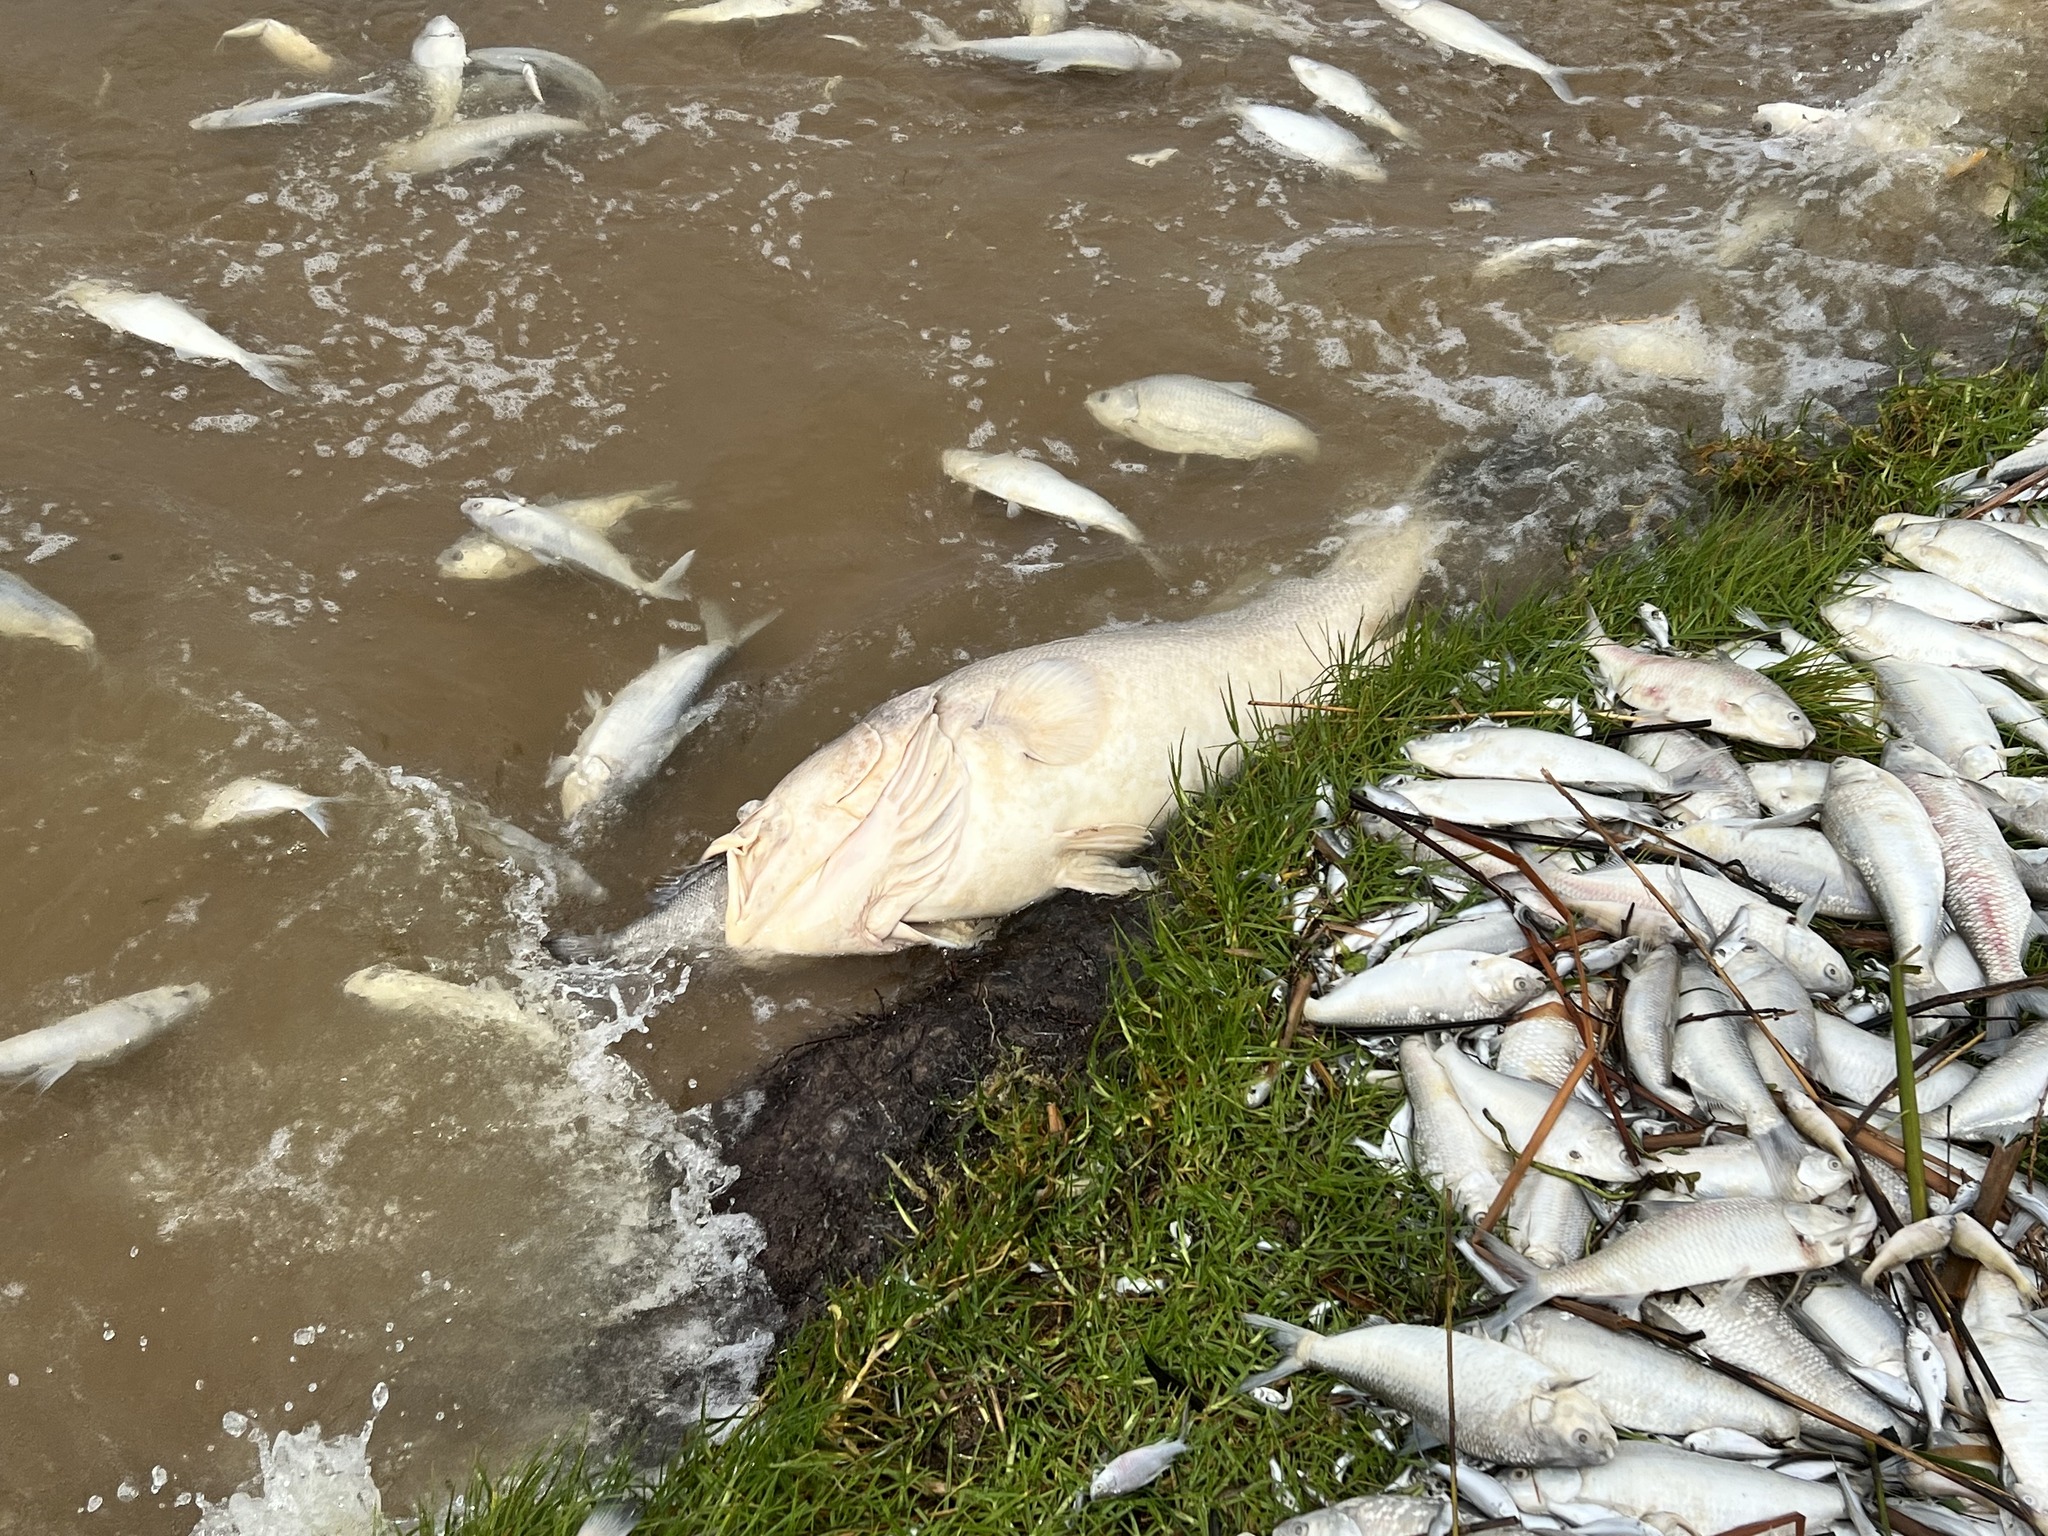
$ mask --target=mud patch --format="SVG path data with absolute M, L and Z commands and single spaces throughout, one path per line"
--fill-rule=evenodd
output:
M 953 1160 L 959 1151 L 960 1104 L 989 1070 L 1016 1062 L 1060 1074 L 1085 1056 L 1103 1014 L 1117 936 L 1139 919 L 1138 903 L 1070 895 L 1045 903 L 1009 922 L 991 943 L 955 958 L 922 987 L 885 1012 L 860 1019 L 789 1051 L 753 1082 L 745 1100 L 760 1095 L 758 1111 L 725 1145 L 724 1157 L 743 1171 L 718 1208 L 754 1215 L 768 1235 L 759 1262 L 794 1328 L 820 1308 L 828 1287 L 847 1275 L 875 1270 L 905 1234 L 901 1221 L 882 1198 L 891 1173 L 885 1157 L 906 1167 Z

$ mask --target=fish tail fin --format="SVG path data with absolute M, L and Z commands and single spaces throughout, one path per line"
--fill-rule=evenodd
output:
M 780 617 L 782 612 L 779 607 L 769 610 L 747 623 L 732 636 L 731 649 L 737 650 Z
M 365 102 L 373 102 L 384 105 L 392 104 L 395 99 L 395 85 L 387 84 L 383 86 L 361 94 L 361 100 Z
M 1404 124 L 1390 120 L 1388 126 L 1389 133 L 1402 143 L 1411 147 L 1420 147 L 1424 142 L 1423 136 L 1416 130 Z
M 577 1531 L 576 1536 L 629 1536 L 638 1524 L 640 1513 L 638 1507 L 630 1503 L 620 1502 L 593 1507 Z
M 1596 612 L 1589 604 L 1587 611 L 1587 621 L 1582 637 L 1582 643 L 1591 645 L 1611 643 L 1611 638 L 1605 630 Z
M 693 503 L 677 494 L 679 487 L 678 482 L 672 480 L 655 484 L 633 493 L 641 508 L 667 510 L 689 510 Z
M 1491 1232 L 1474 1232 L 1476 1241 L 1490 1263 L 1497 1266 L 1514 1286 L 1503 1298 L 1500 1308 L 1477 1325 L 1488 1337 L 1499 1339 L 1516 1320 L 1549 1298 L 1541 1288 L 1545 1273 Z
M 1560 70 L 1553 69 L 1541 73 L 1541 77 L 1545 83 L 1561 101 L 1567 104 L 1580 104 L 1588 98 L 1575 94 Z
M 705 645 L 727 651 L 736 649 L 735 632 L 729 614 L 722 604 L 707 597 L 699 602 L 699 617 L 702 623 Z
M 1149 544 L 1142 542 L 1134 542 L 1133 547 L 1150 569 L 1163 580 L 1171 581 L 1173 573 L 1163 556 Z
M 1246 1323 L 1267 1333 L 1274 1345 L 1283 1351 L 1283 1357 L 1275 1366 L 1246 1378 L 1239 1384 L 1239 1391 L 1246 1392 L 1268 1386 L 1306 1369 L 1305 1349 L 1319 1336 L 1310 1330 L 1258 1313 L 1245 1313 L 1242 1318 Z
M 650 595 L 670 600 L 686 600 L 689 595 L 687 587 L 683 585 L 683 580 L 694 560 L 696 551 L 692 550 L 683 555 L 662 573 L 650 587 Z
M 613 942 L 609 936 L 599 934 L 581 935 L 557 932 L 548 934 L 542 941 L 544 947 L 558 961 L 565 964 L 585 963 L 610 957 Z
M 328 807 L 338 803 L 339 797 L 316 797 L 300 808 L 301 813 L 309 821 L 326 837 L 332 837 L 331 813 Z
M 300 394 L 299 386 L 284 375 L 280 368 L 297 360 L 275 354 L 244 353 L 240 361 L 246 372 L 273 391 L 287 395 Z

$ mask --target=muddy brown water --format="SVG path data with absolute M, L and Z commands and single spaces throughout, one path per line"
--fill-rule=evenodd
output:
M 1172 78 L 1070 80 L 911 54 L 912 11 L 854 0 L 779 22 L 638 36 L 638 8 L 480 0 L 455 14 L 473 45 L 532 43 L 584 60 L 619 97 L 602 133 L 406 186 L 375 180 L 370 156 L 420 119 L 415 105 L 239 133 L 193 133 L 189 117 L 293 82 L 250 43 L 211 44 L 246 14 L 228 5 L 11 0 L 0 99 L 0 560 L 81 613 L 100 636 L 99 662 L 24 641 L 0 649 L 0 1033 L 148 986 L 201 979 L 217 997 L 191 1024 L 118 1065 L 0 1100 L 0 1530 L 182 1532 L 254 1471 L 253 1442 L 320 1423 L 331 1444 L 375 1418 L 368 1460 L 390 1509 L 562 1430 L 744 1401 L 773 1323 L 747 1218 L 708 1214 L 728 1175 L 695 1116 L 784 1047 L 917 972 L 917 957 L 605 987 L 545 1039 L 371 1011 L 338 985 L 369 962 L 548 984 L 534 944 L 548 923 L 616 922 L 810 749 L 890 694 L 990 652 L 1099 625 L 1197 613 L 1277 570 L 1306 568 L 1342 516 L 1399 495 L 1429 495 L 1470 526 L 1447 574 L 1464 593 L 1538 578 L 1569 544 L 1655 516 L 1680 482 L 1680 440 L 1815 395 L 1851 406 L 1914 345 L 1995 357 L 2036 291 L 1993 262 L 1997 161 L 1764 145 L 1747 120 L 1758 100 L 1947 102 L 1938 141 L 1981 146 L 2039 123 L 2043 17 L 2027 0 L 1949 0 L 1948 23 L 2026 45 L 2007 56 L 1919 30 L 1933 63 L 1902 70 L 1891 50 L 1912 25 L 1763 0 L 1494 0 L 1484 12 L 1567 66 L 1591 102 L 1567 107 L 1533 78 L 1439 56 L 1367 3 L 1294 6 L 1314 55 L 1357 71 L 1426 142 L 1387 150 L 1387 185 L 1345 183 L 1242 143 L 1222 109 L 1230 93 L 1306 108 L 1280 42 L 1100 0 L 1085 19 L 1134 28 L 1184 55 Z M 571 743 L 584 690 L 611 691 L 691 630 L 694 604 L 650 604 L 569 574 L 468 585 L 435 574 L 467 494 L 585 495 L 673 481 L 690 510 L 643 513 L 619 538 L 646 572 L 695 547 L 697 592 L 781 617 L 729 669 L 723 710 L 582 854 L 613 902 L 555 909 L 460 837 L 458 799 L 556 836 L 546 763 Z M 1252 381 L 1323 434 L 1316 464 L 1179 463 L 1104 434 L 1081 409 L 1088 390 L 1162 370 Z M 49 296 L 88 273 L 179 296 L 244 344 L 307 349 L 299 399 L 110 333 Z M 941 447 L 1032 448 L 1107 494 L 1152 536 L 1170 570 L 940 480 Z M 428 10 L 377 0 L 279 13 L 351 60 L 339 81 L 392 79 Z M 249 773 L 344 797 L 331 841 L 293 820 L 199 836 L 186 824 L 212 787 Z M 1674 315 L 1678 379 L 1560 354 L 1561 328 Z M 1515 242 L 1565 235 L 1599 242 L 1488 276 L 1478 264 Z M 1006 13 L 938 8 L 965 35 L 1013 31 Z

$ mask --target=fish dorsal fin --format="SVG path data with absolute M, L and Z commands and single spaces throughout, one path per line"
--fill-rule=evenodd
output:
M 1250 382 L 1236 381 L 1225 382 L 1219 381 L 1217 387 L 1245 398 L 1252 398 L 1256 392 L 1256 386 Z
M 1046 657 L 1030 662 L 1000 684 L 979 721 L 980 728 L 1008 733 L 1028 758 L 1053 766 L 1071 765 L 1088 757 L 1100 742 L 1104 728 L 1102 691 L 1091 666 L 1075 658 Z

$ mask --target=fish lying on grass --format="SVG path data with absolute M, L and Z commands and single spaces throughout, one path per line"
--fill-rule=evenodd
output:
M 1669 794 L 1675 789 L 1668 774 L 1612 748 L 1555 732 L 1516 727 L 1491 726 L 1462 729 L 1414 738 L 1403 744 L 1404 756 L 1430 772 L 1450 777 L 1541 781 L 1549 777 L 1574 788 L 1611 793 Z
M 1246 460 L 1277 456 L 1314 460 L 1320 448 L 1315 435 L 1307 426 L 1286 413 L 1253 398 L 1254 386 L 1248 383 L 1221 383 L 1188 375 L 1169 374 L 1152 376 L 1090 394 L 1085 402 L 1089 413 L 1104 427 L 1159 451 L 1187 455 L 1199 454 Z
M 1100 530 L 1125 540 L 1156 565 L 1141 530 L 1106 499 L 1072 481 L 1048 464 L 1013 453 L 988 454 L 962 449 L 947 449 L 941 455 L 942 470 L 949 478 L 1004 501 L 1013 517 L 1021 506 L 1055 517 L 1084 530 Z
M 1186 1441 L 1175 1437 L 1148 1444 L 1120 1454 L 1095 1471 L 1086 1490 L 1075 1499 L 1075 1507 L 1105 1499 L 1127 1495 L 1149 1486 L 1165 1474 L 1176 1460 L 1190 1449 Z
M 210 1000 L 210 989 L 201 983 L 157 987 L 103 1003 L 63 1020 L 0 1039 L 0 1080 L 30 1081 L 42 1093 L 74 1068 L 105 1065 L 173 1027 Z
M 1455 1448 L 1486 1459 L 1567 1467 L 1597 1465 L 1615 1455 L 1616 1433 L 1594 1400 L 1563 1374 L 1527 1354 L 1494 1341 L 1422 1326 L 1383 1323 L 1328 1336 L 1260 1314 L 1246 1314 L 1245 1322 L 1266 1332 L 1284 1355 L 1279 1364 L 1246 1379 L 1239 1390 L 1269 1385 L 1305 1369 L 1323 1370 L 1409 1415 L 1439 1438 L 1451 1437 L 1452 1394 L 1455 1394 Z
M 453 122 L 460 103 L 463 73 L 467 60 L 466 42 L 460 27 L 447 15 L 436 15 L 426 23 L 411 45 L 410 60 L 429 109 L 429 130 L 439 128 Z
M 1383 10 L 1444 50 L 1466 54 L 1502 66 L 1535 72 L 1561 101 L 1574 105 L 1581 100 L 1566 82 L 1560 69 L 1472 14 L 1444 0 L 1378 0 Z
M 89 654 L 94 651 L 96 642 L 92 631 L 78 615 L 13 572 L 0 569 L 0 635 L 18 638 L 47 640 Z
M 607 533 L 642 509 L 688 510 L 690 503 L 673 495 L 675 485 L 667 483 L 650 488 L 601 496 L 558 500 L 543 497 L 533 504 L 599 533 Z M 437 569 L 444 578 L 466 580 L 505 580 L 542 568 L 539 558 L 478 531 L 464 535 L 437 557 Z
M 1451 1528 L 1451 1507 L 1445 1499 L 1391 1494 L 1374 1494 L 1350 1498 L 1322 1508 L 1291 1516 L 1274 1527 L 1273 1536 L 1444 1536 Z
M 914 51 L 937 54 L 965 54 L 1025 65 L 1040 74 L 1074 71 L 1097 73 L 1169 73 L 1182 67 L 1179 55 L 1127 32 L 1091 28 L 1079 28 L 1043 34 L 966 40 L 931 18 L 921 18 L 925 37 L 911 46 Z
M 389 106 L 393 100 L 393 88 L 388 86 L 364 93 L 322 91 L 287 97 L 252 98 L 234 106 L 203 114 L 191 120 L 190 125 L 194 130 L 213 131 L 238 129 L 298 121 L 305 113 L 338 106 L 357 105 Z
M 274 781 L 256 777 L 244 777 L 227 784 L 211 795 L 191 824 L 197 830 L 211 830 L 228 825 L 256 821 L 291 813 L 301 814 L 324 836 L 331 836 L 332 827 L 327 807 L 340 802 L 337 797 L 318 797 Z
M 1781 686 L 1753 670 L 1718 656 L 1694 657 L 1660 655 L 1620 645 L 1609 639 L 1596 616 L 1589 615 L 1588 647 L 1604 679 L 1623 701 L 1650 718 L 1676 723 L 1701 722 L 1720 735 L 1780 748 L 1801 749 L 1815 740 L 1814 726 Z
M 1301 84 L 1319 101 L 1412 146 L 1420 142 L 1420 137 L 1415 131 L 1399 122 L 1370 89 L 1354 75 L 1336 66 L 1302 56 L 1292 56 L 1288 61 L 1290 70 Z
M 1398 1025 L 1459 1023 L 1502 1016 L 1541 992 L 1547 984 L 1537 970 L 1510 957 L 1456 950 L 1442 950 L 1403 959 L 1391 960 L 1346 978 L 1331 990 L 1307 1001 L 1304 1016 L 1312 1022 L 1335 1024 L 1358 1029 L 1388 1028 Z
M 209 360 L 231 362 L 270 389 L 285 394 L 298 394 L 298 387 L 278 370 L 299 360 L 289 356 L 253 353 L 235 344 L 178 301 L 158 293 L 145 292 L 97 279 L 78 279 L 66 285 L 57 296 L 112 329 L 170 348 L 181 361 Z
M 1384 166 L 1373 152 L 1349 130 L 1320 115 L 1260 102 L 1233 101 L 1230 108 L 1248 139 L 1291 159 L 1313 164 L 1356 181 L 1382 184 L 1388 177 Z
M 288 67 L 308 74 L 325 75 L 337 68 L 340 61 L 297 29 L 275 19 L 263 18 L 243 23 L 222 33 L 216 49 L 226 40 L 236 38 L 253 38 L 276 59 Z
M 1821 814 L 1822 831 L 1862 880 L 1884 918 L 1896 957 L 1929 978 L 1942 933 L 1944 888 L 1942 846 L 1924 807 L 1903 783 L 1879 766 L 1843 756 L 1831 768 Z
M 589 132 L 591 126 L 579 119 L 534 111 L 525 111 L 459 121 L 432 128 L 417 137 L 388 145 L 374 163 L 377 170 L 388 175 L 426 175 L 449 171 L 474 162 L 495 159 L 522 144 L 538 140 L 574 136 Z
M 1466 1219 L 1480 1220 L 1499 1194 L 1513 1161 L 1496 1136 L 1473 1120 L 1433 1051 L 1420 1037 L 1411 1035 L 1401 1042 L 1399 1058 L 1403 1082 L 1413 1114 L 1409 1162 L 1432 1187 L 1443 1191 Z
M 688 551 L 651 582 L 640 576 L 629 560 L 596 529 L 558 509 L 501 497 L 477 497 L 462 503 L 463 514 L 490 538 L 526 554 L 546 565 L 569 567 L 606 580 L 649 599 L 686 600 L 691 595 L 683 583 L 696 552 Z
M 1809 1531 L 1823 1529 L 1845 1516 L 1845 1497 L 1832 1482 L 1815 1483 L 1783 1473 L 1648 1441 L 1628 1441 L 1605 1464 L 1591 1468 L 1513 1467 L 1503 1475 L 1521 1510 L 1534 1516 L 1560 1509 L 1596 1508 L 1639 1520 L 1653 1518 L 1668 1536 L 1706 1536 L 1800 1517 Z
M 656 662 L 623 686 L 608 704 L 590 696 L 593 717 L 570 754 L 552 763 L 548 783 L 560 783 L 563 817 L 571 823 L 615 805 L 653 777 L 684 738 L 706 718 L 704 710 L 693 707 L 709 678 L 731 655 L 780 614 L 774 610 L 735 630 L 721 606 L 707 600 L 700 606 L 705 643 L 681 652 L 664 652 Z

